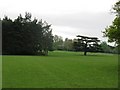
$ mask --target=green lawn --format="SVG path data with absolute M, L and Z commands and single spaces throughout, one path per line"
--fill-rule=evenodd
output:
M 0 90 L 2 87 L 2 56 L 0 54 Z
M 3 83 L 3 88 L 97 88 L 114 88 L 118 86 L 118 61 L 117 55 L 106 54 L 102 54 L 88 53 L 88 56 L 83 56 L 83 53 L 69 52 L 55 51 L 49 53 L 49 56 L 3 56 L 2 62 L 3 64 L 2 71 L 3 69 L 3 80 L 2 85 Z

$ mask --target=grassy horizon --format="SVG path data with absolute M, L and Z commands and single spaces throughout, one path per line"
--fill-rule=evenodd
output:
M 49 56 L 3 56 L 2 59 L 3 69 L 2 70 L 3 74 L 2 80 L 3 78 L 2 85 L 3 83 L 3 88 L 117 88 L 118 86 L 118 59 L 117 55 L 108 54 L 94 53 L 88 53 L 87 57 L 82 54 L 84 53 L 76 52 L 75 52 L 55 51 L 49 53 Z

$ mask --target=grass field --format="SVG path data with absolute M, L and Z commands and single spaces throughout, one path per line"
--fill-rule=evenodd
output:
M 2 56 L 0 54 L 0 90 L 2 87 Z
M 83 56 L 83 54 L 81 53 L 74 52 L 70 52 L 54 51 L 56 52 L 51 52 L 50 51 L 49 56 L 3 56 L 2 62 L 3 66 L 2 68 L 3 72 L 3 80 L 2 85 L 3 83 L 3 88 L 113 88 L 118 87 L 118 60 L 117 55 L 105 54 L 101 54 L 89 53 L 88 56 Z

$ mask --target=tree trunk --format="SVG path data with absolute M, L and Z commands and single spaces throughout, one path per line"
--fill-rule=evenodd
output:
M 87 53 L 87 41 L 84 48 L 84 54 L 86 57 Z
M 87 54 L 87 52 L 85 50 L 84 53 L 85 57 Z

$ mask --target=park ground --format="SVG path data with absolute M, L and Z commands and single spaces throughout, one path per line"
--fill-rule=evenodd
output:
M 56 51 L 52 51 L 54 52 L 49 52 L 49 55 L 47 56 L 2 56 L 2 84 L 3 88 L 117 88 L 118 86 L 118 56 L 116 55 L 110 54 L 92 53 L 88 53 L 87 57 L 86 55 L 85 57 L 82 52 L 74 52 Z

